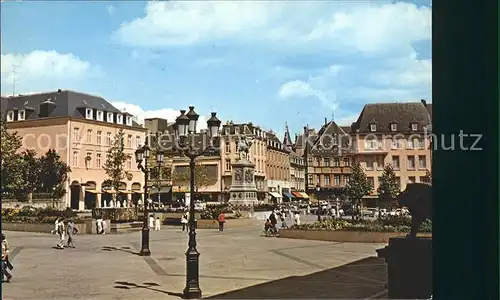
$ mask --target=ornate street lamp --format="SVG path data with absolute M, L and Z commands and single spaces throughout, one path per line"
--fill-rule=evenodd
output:
M 197 148 L 192 141 L 196 132 L 197 123 L 199 116 L 194 110 L 194 106 L 190 106 L 187 115 L 185 110 L 180 110 L 181 114 L 176 120 L 174 128 L 175 132 L 176 142 L 179 151 L 184 155 L 189 158 L 190 176 L 190 182 L 189 225 L 189 237 L 188 248 L 186 252 L 186 285 L 183 291 L 183 297 L 186 299 L 199 299 L 202 295 L 199 285 L 199 253 L 196 247 L 196 232 L 194 199 L 195 195 L 195 159 L 200 156 L 209 154 L 214 149 L 213 144 L 215 140 L 219 138 L 219 133 L 221 121 L 216 116 L 215 112 L 211 112 L 211 118 L 207 120 L 208 131 L 207 132 L 210 143 L 205 149 Z M 201 147 L 205 147 L 203 144 Z
M 161 187 L 161 178 L 162 172 L 161 168 L 163 164 L 164 158 L 164 153 L 161 149 L 160 151 L 159 146 L 156 152 L 157 172 L 157 185 L 156 183 L 158 195 L 157 197 L 158 203 L 158 209 L 160 208 L 161 202 L 161 191 L 160 193 Z
M 321 221 L 320 208 L 321 208 L 320 203 L 319 195 L 321 188 L 319 182 L 316 186 L 316 190 L 318 203 L 318 207 L 317 214 L 318 222 Z
M 150 170 L 148 165 L 148 161 L 150 157 L 150 149 L 147 145 L 143 145 L 145 146 L 140 147 L 135 151 L 135 155 L 138 168 L 140 170 L 144 173 L 144 206 L 143 215 L 142 240 L 142 244 L 140 254 L 142 256 L 150 256 L 151 252 L 149 248 L 149 231 L 150 231 L 148 223 L 148 206 L 147 199 L 149 198 L 148 189 L 148 181 Z M 158 160 L 160 157 L 157 153 L 157 164 L 161 164 Z M 161 161 L 163 161 L 163 156 L 161 154 Z

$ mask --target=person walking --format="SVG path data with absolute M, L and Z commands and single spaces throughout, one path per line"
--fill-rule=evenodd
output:
M 182 232 L 184 232 L 187 226 L 188 221 L 187 216 L 186 212 L 185 214 L 184 212 L 181 218 Z
M 151 230 L 154 229 L 155 225 L 155 220 L 153 215 L 150 215 L 149 218 L 149 227 Z
M 101 227 L 102 229 L 101 234 L 104 234 L 102 235 L 106 234 L 106 233 L 108 229 L 108 225 L 105 219 L 104 221 L 101 217 L 100 221 Z
M 158 216 L 155 221 L 155 229 L 153 230 L 157 231 L 160 231 L 160 219 Z
M 225 218 L 224 212 L 221 212 L 219 215 L 217 221 L 218 219 L 219 228 L 219 232 L 223 232 L 224 228 Z
M 68 238 L 66 247 L 76 248 L 75 247 L 73 237 L 73 235 L 77 233 L 78 231 L 73 220 L 74 219 L 70 219 L 67 224 L 66 231 Z
M 300 224 L 300 215 L 298 211 L 296 211 L 294 217 L 294 222 L 296 226 L 299 226 Z
M 8 282 L 11 280 L 12 276 L 7 270 L 8 267 L 12 271 L 13 267 L 8 258 L 9 250 L 9 246 L 4 234 L 1 234 L 1 243 L 2 251 L 1 264 L 2 278 L 2 282 Z M 6 276 L 7 280 L 4 280 Z
M 59 237 L 59 242 L 56 246 L 56 248 L 60 249 L 64 249 L 65 235 L 64 221 L 62 218 L 58 218 L 58 220 L 56 223 L 56 231 Z
M 102 219 L 99 217 L 96 221 L 96 230 L 97 234 L 102 234 Z

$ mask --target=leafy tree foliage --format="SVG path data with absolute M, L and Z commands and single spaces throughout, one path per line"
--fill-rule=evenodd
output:
M 41 184 L 44 190 L 51 193 L 54 199 L 59 199 L 65 195 L 67 191 L 65 190 L 64 185 L 68 177 L 68 173 L 70 173 L 71 169 L 65 162 L 61 161 L 60 156 L 54 149 L 50 149 L 45 155 L 40 158 L 40 166 L 41 170 L 40 172 Z
M 426 175 L 423 178 L 423 182 L 430 183 L 432 183 L 432 175 L 431 171 L 427 169 L 426 171 Z
M 32 149 L 23 151 L 20 155 L 21 161 L 20 160 L 21 165 L 19 167 L 23 179 L 21 185 L 18 187 L 19 191 L 31 198 L 33 192 L 41 187 L 42 182 L 41 177 L 42 166 L 41 165 L 41 159 L 37 157 L 36 151 Z
M 18 152 L 22 145 L 22 138 L 14 131 L 8 131 L 5 115 L 2 115 L 0 124 L 1 160 L 1 183 L 2 191 L 15 193 L 18 187 L 23 185 L 23 175 L 21 171 L 21 157 Z
M 106 160 L 103 167 L 108 177 L 106 184 L 111 187 L 117 192 L 119 190 L 121 183 L 125 178 L 127 174 L 124 167 L 126 161 L 128 156 L 124 151 L 124 133 L 121 129 L 115 136 L 110 148 L 108 149 Z M 116 193 L 113 196 L 113 202 L 116 202 Z
M 346 194 L 352 202 L 355 207 L 359 206 L 364 196 L 369 195 L 373 188 L 371 184 L 368 180 L 359 162 L 358 162 L 353 165 L 352 172 L 350 179 L 347 184 L 345 190 Z M 354 220 L 354 213 L 353 218 Z
M 214 178 L 211 178 L 208 173 L 207 166 L 197 163 L 195 166 L 195 190 L 196 192 L 201 188 L 209 186 L 214 184 Z M 189 165 L 185 167 L 177 167 L 173 172 L 172 176 L 174 184 L 189 184 L 191 178 Z
M 384 167 L 384 170 L 381 177 L 380 182 L 379 188 L 377 189 L 380 199 L 384 200 L 388 200 L 393 199 L 397 196 L 400 191 L 400 186 L 397 179 L 392 165 L 389 164 Z

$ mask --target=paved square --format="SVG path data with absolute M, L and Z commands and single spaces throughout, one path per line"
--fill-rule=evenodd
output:
M 376 298 L 384 295 L 386 278 L 385 262 L 375 257 L 375 250 L 386 245 L 380 244 L 333 243 L 326 242 L 260 237 L 262 225 L 257 225 L 243 228 L 229 229 L 222 233 L 211 230 L 198 230 L 197 240 L 200 257 L 200 285 L 204 298 L 224 299 L 333 298 Z M 6 232 L 12 251 L 11 257 L 15 266 L 12 282 L 3 285 L 3 299 L 23 300 L 33 299 L 179 299 L 185 283 L 185 252 L 187 248 L 187 235 L 176 228 L 170 227 L 158 232 L 151 232 L 151 246 L 152 256 L 145 258 L 137 255 L 141 240 L 140 232 L 116 235 L 76 235 L 76 249 L 57 250 L 52 248 L 57 242 L 56 236 L 36 233 Z

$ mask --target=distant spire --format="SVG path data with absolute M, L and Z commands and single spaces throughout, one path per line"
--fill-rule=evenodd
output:
M 287 122 L 285 122 L 285 131 L 283 143 L 286 146 L 292 146 L 293 144 L 291 139 Z

